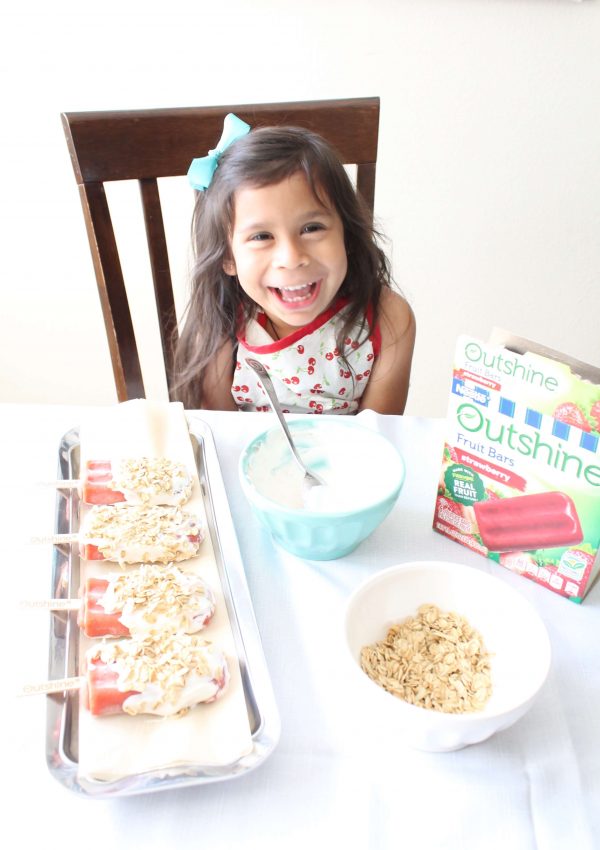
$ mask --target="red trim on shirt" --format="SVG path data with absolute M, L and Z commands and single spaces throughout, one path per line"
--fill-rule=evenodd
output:
M 328 308 L 311 322 L 279 340 L 260 346 L 253 346 L 248 343 L 245 336 L 236 335 L 238 340 L 249 352 L 269 354 L 277 352 L 284 349 L 300 340 L 322 326 L 341 310 L 348 305 L 349 301 L 346 297 L 340 297 Z M 381 349 L 381 334 L 379 324 L 373 327 L 373 308 L 370 302 L 366 310 L 366 319 L 370 331 L 369 338 L 372 342 L 374 357 L 378 356 Z M 256 320 L 261 327 L 265 330 L 268 320 L 266 314 L 262 311 L 257 313 Z
M 281 339 L 265 345 L 257 346 L 250 345 L 244 336 L 238 336 L 238 341 L 243 344 L 248 351 L 255 353 L 273 353 L 282 350 L 295 343 L 322 326 L 327 322 L 338 312 L 349 303 L 348 299 L 340 297 L 328 308 L 307 325 L 301 327 Z M 262 328 L 266 328 L 267 321 L 267 317 L 265 313 L 261 312 L 256 315 L 256 320 Z
M 379 323 L 374 327 L 373 324 L 373 307 L 371 303 L 369 303 L 366 312 L 366 318 L 370 331 L 371 331 L 370 338 L 373 348 L 373 353 L 375 358 L 379 355 L 381 348 L 381 333 Z

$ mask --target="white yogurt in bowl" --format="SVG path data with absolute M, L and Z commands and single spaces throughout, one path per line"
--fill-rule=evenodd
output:
M 296 446 L 307 468 L 317 473 L 325 483 L 321 487 L 306 488 L 303 484 L 303 474 L 293 457 L 283 434 L 278 427 L 267 432 L 263 439 L 258 440 L 249 454 L 246 468 L 247 480 L 262 496 L 284 508 L 322 513 L 344 513 L 362 510 L 387 497 L 404 479 L 404 467 L 401 457 L 391 443 L 381 435 L 352 421 L 320 418 L 312 421 L 292 420 L 288 423 Z

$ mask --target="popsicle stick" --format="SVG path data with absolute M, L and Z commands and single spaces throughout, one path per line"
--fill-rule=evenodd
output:
M 42 609 L 50 611 L 78 611 L 81 606 L 81 599 L 71 599 L 49 598 L 51 599 L 27 600 L 23 600 L 19 603 L 21 608 L 36 609 Z
M 78 533 L 73 533 L 69 534 L 65 533 L 66 534 L 59 534 L 43 536 L 34 536 L 30 539 L 30 543 L 35 544 L 54 544 L 61 545 L 59 544 L 78 543 L 80 538 Z
M 86 680 L 85 676 L 78 676 L 76 677 L 69 677 L 45 682 L 28 684 L 24 685 L 17 695 L 18 697 L 45 694 L 59 693 L 79 689 Z

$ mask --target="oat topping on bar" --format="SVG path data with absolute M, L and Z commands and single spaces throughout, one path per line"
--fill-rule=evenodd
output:
M 166 506 L 138 506 L 121 503 L 114 505 L 94 506 L 87 515 L 84 531 L 85 541 L 94 543 L 105 558 L 123 563 L 130 561 L 132 552 L 137 553 L 133 561 L 166 563 L 183 560 L 195 556 L 203 536 L 196 517 L 178 507 Z
M 192 480 L 186 469 L 184 464 L 164 458 L 141 457 L 124 459 L 120 462 L 112 484 L 115 489 L 125 491 L 135 492 L 142 502 L 149 503 L 152 498 L 164 496 L 175 497 L 180 505 L 190 498 L 192 487 Z
M 149 634 L 165 628 L 165 623 L 173 631 L 197 631 L 199 626 L 194 626 L 194 619 L 197 614 L 206 614 L 214 612 L 214 597 L 210 589 L 198 575 L 183 570 L 171 563 L 166 566 L 153 564 L 141 564 L 139 568 L 127 573 L 111 577 L 108 591 L 103 600 L 103 607 L 110 613 L 120 611 L 122 621 L 127 623 L 140 617 L 146 626 Z M 135 631 L 130 624 L 130 631 Z
M 119 688 L 123 691 L 145 692 L 150 688 L 156 691 L 155 707 L 161 704 L 170 703 L 176 704 L 183 690 L 192 678 L 207 678 L 217 681 L 224 681 L 226 676 L 224 656 L 210 642 L 193 635 L 164 633 L 158 637 L 134 638 L 102 643 L 94 652 L 93 656 L 108 664 L 116 663 L 119 671 Z M 127 712 L 126 702 L 122 709 Z
M 462 713 L 482 710 L 491 696 L 492 690 L 490 655 L 486 649 L 481 635 L 473 629 L 465 618 L 453 612 L 444 612 L 434 605 L 426 604 L 419 607 L 417 615 L 390 627 L 384 640 L 361 648 L 361 667 L 370 678 L 390 693 L 414 705 L 447 713 Z

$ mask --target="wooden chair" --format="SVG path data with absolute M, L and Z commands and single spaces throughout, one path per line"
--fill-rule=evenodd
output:
M 232 112 L 254 127 L 285 124 L 306 127 L 320 134 L 335 147 L 345 164 L 356 165 L 356 184 L 367 203 L 373 209 L 379 121 L 379 98 L 358 98 L 341 100 L 145 110 L 63 113 L 62 121 L 80 195 L 100 298 L 119 401 L 145 397 L 144 384 L 125 283 L 104 184 L 112 181 L 135 180 L 139 183 L 162 347 L 168 384 L 172 363 L 172 343 L 177 326 L 172 283 L 158 184 L 159 178 L 185 175 L 193 158 L 205 155 L 218 142 L 226 113 Z

